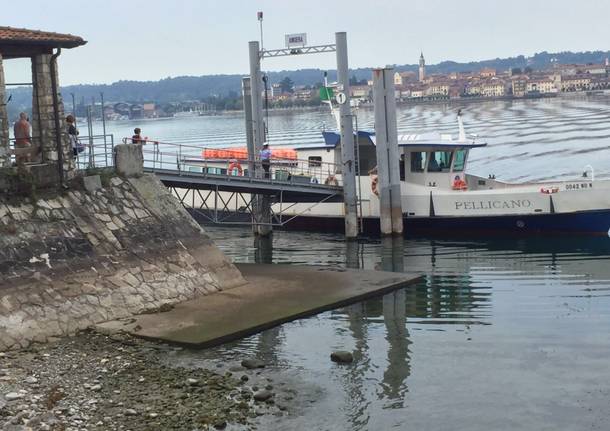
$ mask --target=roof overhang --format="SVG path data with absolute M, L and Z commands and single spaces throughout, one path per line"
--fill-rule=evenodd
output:
M 83 45 L 88 42 L 78 36 L 59 33 L 0 26 L 0 53 L 2 57 L 7 59 L 14 58 L 30 57 L 35 55 L 51 53 L 54 48 L 63 48 L 68 49 Z

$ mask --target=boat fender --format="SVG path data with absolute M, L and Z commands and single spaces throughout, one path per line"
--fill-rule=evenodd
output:
M 551 194 L 559 192 L 559 188 L 558 187 L 554 187 L 546 188 L 542 187 L 540 190 L 541 193 L 546 194 Z
M 371 175 L 371 189 L 374 195 L 379 196 L 378 187 L 378 175 Z
M 237 175 L 239 176 L 243 176 L 243 169 L 241 165 L 238 161 L 233 161 L 229 164 L 227 172 L 228 175 L 232 175 L 234 170 L 237 169 Z

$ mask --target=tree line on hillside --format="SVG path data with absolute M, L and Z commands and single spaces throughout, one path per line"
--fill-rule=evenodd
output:
M 228 109 L 241 109 L 241 79 L 243 75 L 238 74 L 230 75 L 217 75 L 169 77 L 158 81 L 130 81 L 124 80 L 109 84 L 82 84 L 62 87 L 63 100 L 71 106 L 71 94 L 75 95 L 77 104 L 87 104 L 100 101 L 100 93 L 104 93 L 104 97 L 107 102 L 128 102 L 133 103 L 154 102 L 160 105 L 189 100 L 197 100 L 215 104 L 219 110 Z M 501 70 L 530 68 L 536 70 L 546 69 L 557 63 L 562 64 L 601 64 L 610 55 L 610 51 L 598 51 L 549 53 L 545 51 L 529 57 L 520 56 L 462 63 L 451 61 L 444 61 L 437 64 L 426 66 L 427 74 L 475 71 L 488 67 Z M 319 86 L 323 80 L 324 70 L 310 68 L 290 71 L 286 70 L 266 72 L 269 84 L 285 82 L 283 88 L 299 86 Z M 12 113 L 27 109 L 31 106 L 31 88 L 12 88 L 7 91 L 13 97 L 7 108 Z M 372 68 L 351 69 L 353 83 L 362 84 L 371 78 Z M 417 71 L 418 64 L 394 65 L 396 72 L 409 71 Z M 330 82 L 336 81 L 336 71 L 328 70 L 328 78 Z M 284 81 L 289 78 L 290 84 Z

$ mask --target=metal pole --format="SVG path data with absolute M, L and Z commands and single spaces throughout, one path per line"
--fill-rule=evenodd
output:
M 94 167 L 93 140 L 92 112 L 91 105 L 90 105 L 88 106 L 87 107 L 87 122 L 89 142 L 89 160 L 88 167 L 90 168 Z
M 265 128 L 263 118 L 262 101 L 260 60 L 259 43 L 256 41 L 250 41 L 249 46 L 250 74 L 251 97 L 253 122 L 252 120 L 255 156 L 255 160 L 257 161 L 265 139 Z M 257 195 L 257 205 L 254 206 L 253 227 L 255 234 L 266 236 L 271 234 L 271 224 L 268 218 L 270 215 L 270 201 L 269 196 Z M 262 170 L 255 163 L 255 178 L 262 178 Z
M 71 94 L 72 102 L 72 106 L 73 116 L 75 121 L 74 122 L 75 128 L 76 126 L 76 117 L 77 119 L 76 111 L 75 98 L 75 94 L 73 93 L 69 93 Z
M 269 142 L 268 128 L 269 124 L 269 111 L 268 90 L 268 79 L 267 75 L 262 75 L 262 79 L 264 83 L 264 99 L 265 105 L 264 103 L 265 113 L 265 142 Z
M 345 103 L 340 104 L 340 120 L 342 167 L 345 221 L 345 234 L 347 239 L 353 239 L 357 237 L 358 233 L 357 210 L 357 200 L 355 174 L 355 162 L 353 128 L 350 103 L 349 76 L 346 32 L 336 32 L 336 41 L 337 73 L 339 87 L 339 91 L 345 93 Z
M 101 100 L 101 114 L 102 118 L 103 136 L 104 143 L 105 161 L 105 166 L 108 166 L 108 158 L 107 145 L 106 132 L 105 115 L 104 94 L 103 92 L 100 92 Z
M 382 235 L 402 235 L 403 230 L 400 186 L 399 163 L 396 120 L 396 105 L 395 100 L 392 68 L 373 69 L 373 95 L 375 115 L 375 128 L 377 165 L 379 185 L 380 225 Z
M 252 108 L 252 122 L 254 143 L 255 157 L 257 157 L 263 146 L 265 136 L 263 114 L 261 84 L 262 80 L 260 68 L 260 59 L 258 42 L 252 40 L 249 44 L 250 72 L 250 80 Z M 261 173 L 257 166 L 254 172 Z M 258 179 L 263 175 L 257 175 Z
M 242 80 L 242 90 L 244 109 L 245 117 L 246 137 L 248 160 L 248 176 L 252 178 L 254 175 L 254 161 L 256 152 L 254 146 L 254 142 L 252 118 L 252 100 L 251 83 L 249 77 L 244 77 Z
M 361 172 L 361 163 L 359 149 L 358 123 L 358 119 L 357 115 L 354 115 L 356 144 L 355 145 L 355 155 L 357 162 L 357 170 L 356 174 L 358 179 L 357 187 L 358 191 L 358 196 L 359 218 L 359 232 L 363 234 L 363 220 L 362 197 Z
M 261 11 L 259 12 L 258 13 L 258 17 L 260 28 L 260 46 L 261 50 L 262 50 L 264 46 L 263 43 L 263 12 Z

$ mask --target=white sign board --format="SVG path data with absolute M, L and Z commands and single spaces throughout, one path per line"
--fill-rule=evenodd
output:
M 285 42 L 286 48 L 290 49 L 295 48 L 300 48 L 305 46 L 307 42 L 307 38 L 306 33 L 300 33 L 296 34 L 289 34 L 285 35 Z
M 338 92 L 340 93 L 337 93 L 336 98 L 337 103 L 341 104 L 345 104 L 347 100 L 346 94 L 342 92 Z

